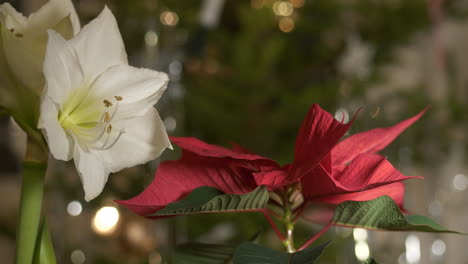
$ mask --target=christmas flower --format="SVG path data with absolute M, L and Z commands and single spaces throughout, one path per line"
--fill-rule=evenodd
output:
M 404 187 L 401 181 L 412 178 L 404 176 L 383 157 L 377 153 L 391 142 L 410 125 L 420 118 L 423 112 L 390 128 L 380 128 L 354 135 L 338 143 L 351 126 L 352 122 L 345 124 L 336 120 L 332 116 L 317 105 L 313 105 L 302 124 L 297 138 L 293 163 L 281 166 L 273 160 L 256 155 L 238 146 L 234 146 L 233 150 L 208 144 L 194 138 L 171 138 L 172 142 L 183 149 L 181 160 L 163 162 L 158 169 L 154 181 L 139 195 L 129 200 L 118 202 L 139 214 L 145 216 L 152 214 L 168 205 L 183 198 L 193 190 L 202 186 L 211 186 L 229 194 L 246 194 L 261 185 L 265 185 L 272 191 L 282 190 L 286 186 L 300 184 L 304 198 L 308 202 L 318 202 L 336 204 L 346 200 L 361 201 L 370 200 L 387 194 L 402 208 Z
M 63 38 L 70 39 L 78 33 L 80 29 L 79 21 L 73 5 L 70 0 L 51 0 L 37 11 L 28 17 L 26 17 L 16 11 L 9 3 L 5 3 L 0 6 L 1 40 L 1 46 L 0 50 L 1 64 L 5 64 L 8 70 L 14 77 L 15 81 L 39 94 L 44 86 L 44 79 L 42 71 L 47 41 L 47 30 L 52 29 L 61 34 Z M 0 74 L 5 75 L 8 71 L 2 70 Z M 0 89 L 7 89 L 5 86 Z M 2 75 L 2 79 L 6 78 Z
M 107 6 L 98 17 L 85 26 L 75 38 L 67 41 L 55 31 L 49 31 L 49 40 L 45 57 L 44 70 L 46 85 L 42 101 L 39 127 L 42 128 L 52 154 L 56 159 L 69 160 L 73 158 L 83 184 L 86 201 L 91 200 L 101 193 L 110 173 L 155 159 L 166 148 L 171 146 L 161 119 L 153 106 L 160 98 L 168 83 L 167 74 L 146 69 L 140 69 L 128 65 L 127 58 L 123 43 L 116 21 Z
M 80 24 L 71 0 L 51 0 L 27 18 L 19 13 L 8 3 L 0 4 L 0 111 L 4 110 L 12 116 L 15 120 L 28 135 L 41 145 L 45 146 L 37 126 L 40 98 L 44 85 L 43 66 L 48 35 L 46 30 L 54 29 L 66 39 L 70 39 L 80 31 Z

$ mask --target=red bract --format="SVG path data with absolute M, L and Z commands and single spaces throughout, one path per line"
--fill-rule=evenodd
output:
M 239 146 L 235 146 L 233 150 L 205 143 L 195 138 L 171 138 L 172 143 L 182 148 L 183 154 L 181 160 L 162 162 L 157 171 L 155 179 L 145 191 L 133 198 L 119 203 L 144 216 L 154 213 L 171 203 L 180 200 L 196 188 L 203 186 L 215 187 L 228 194 L 245 194 L 263 184 L 273 191 L 282 190 L 287 186 L 300 182 L 304 199 L 309 202 L 337 204 L 347 200 L 366 201 L 388 194 L 401 208 L 403 203 L 404 186 L 400 181 L 412 178 L 404 176 L 388 162 L 386 158 L 376 153 L 384 148 L 409 126 L 419 119 L 425 111 L 392 127 L 375 129 L 354 135 L 338 143 L 351 126 L 352 121 L 346 124 L 336 120 L 330 114 L 314 104 L 309 111 L 300 128 L 295 146 L 294 160 L 292 164 L 281 166 L 273 160 L 253 154 Z

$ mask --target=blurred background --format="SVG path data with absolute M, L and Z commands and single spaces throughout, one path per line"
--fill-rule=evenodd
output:
M 467 162 L 468 89 L 468 0 L 251 0 L 235 1 L 213 0 L 187 1 L 165 0 L 75 0 L 75 5 L 83 25 L 98 15 L 106 4 L 116 15 L 131 64 L 167 72 L 171 80 L 168 90 L 157 105 L 169 133 L 175 136 L 194 136 L 210 143 L 229 146 L 231 142 L 236 142 L 261 155 L 272 158 L 284 164 L 292 161 L 295 137 L 301 122 L 312 103 L 318 103 L 329 112 L 351 116 L 363 106 L 350 132 L 354 133 L 381 126 L 389 126 L 416 114 L 427 106 L 432 106 L 424 117 L 401 136 L 383 152 L 395 166 L 406 175 L 422 175 L 426 179 L 407 181 L 406 206 L 412 212 L 429 216 L 450 229 L 468 232 L 468 169 Z M 235 244 L 250 238 L 262 228 L 261 242 L 270 247 L 281 247 L 262 216 L 256 214 L 188 216 L 154 221 L 144 219 L 117 205 L 113 200 L 130 198 L 138 194 L 151 182 L 159 160 L 147 165 L 124 170 L 111 176 L 102 195 L 89 203 L 85 202 L 81 183 L 72 163 L 51 161 L 46 183 L 45 210 L 50 225 L 59 263 L 163 263 L 161 255 L 170 260 L 176 245 L 189 241 Z M 335 239 L 318 263 L 360 263 L 370 255 L 384 263 L 416 264 L 421 263 L 468 263 L 467 238 L 457 235 L 365 231 L 360 229 L 332 228 L 321 241 Z M 20 162 L 23 154 L 25 138 L 18 127 L 4 115 L 0 120 L 0 254 L 2 263 L 13 263 L 21 179 Z M 8 2 L 27 15 L 42 5 L 45 0 L 16 0 Z M 304 222 L 299 229 L 298 242 L 314 234 L 320 226 Z M 178 159 L 178 150 L 164 152 L 162 160 Z

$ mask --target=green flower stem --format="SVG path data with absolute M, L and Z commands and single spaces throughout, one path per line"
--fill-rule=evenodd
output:
M 282 221 L 286 234 L 286 238 L 282 241 L 287 251 L 287 252 L 292 253 L 296 252 L 296 250 L 294 244 L 293 231 L 294 233 L 294 218 L 289 199 L 290 194 L 291 194 L 294 189 L 290 188 L 287 192 L 284 193 L 283 199 L 283 203 L 284 211 Z
M 39 232 L 39 228 L 43 195 L 44 178 L 47 166 L 47 153 L 44 153 L 43 149 L 28 137 L 28 141 L 25 160 L 23 163 L 23 175 L 21 193 L 20 215 L 17 233 L 16 262 L 18 264 L 29 264 L 33 262 L 34 251 L 37 238 Z

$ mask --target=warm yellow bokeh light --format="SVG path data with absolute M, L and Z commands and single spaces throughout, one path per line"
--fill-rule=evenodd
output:
M 284 1 L 276 1 L 273 5 L 273 11 L 276 15 L 281 16 L 290 16 L 294 12 L 294 8 L 291 3 Z
M 95 215 L 92 222 L 92 226 L 95 232 L 105 235 L 107 234 L 111 234 L 115 229 L 119 219 L 119 214 L 118 210 L 114 207 L 109 206 L 105 206 L 98 210 Z
M 178 24 L 179 19 L 178 15 L 174 12 L 170 11 L 165 11 L 163 12 L 162 12 L 160 17 L 161 23 L 167 26 L 174 26 Z
M 304 0 L 289 0 L 289 1 L 292 5 L 293 7 L 298 8 L 303 7 L 305 2 Z
M 284 17 L 280 19 L 279 23 L 279 27 L 281 31 L 286 32 L 292 32 L 290 31 L 294 30 L 295 24 L 293 19 L 289 17 Z

